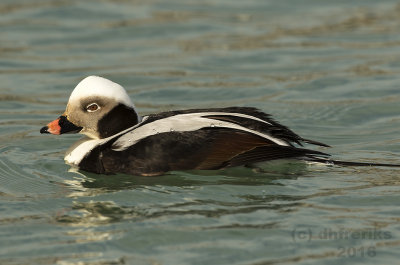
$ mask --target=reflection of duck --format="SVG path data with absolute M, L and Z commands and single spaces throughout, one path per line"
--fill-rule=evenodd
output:
M 65 113 L 41 129 L 41 133 L 63 134 L 80 132 L 90 137 L 76 143 L 65 157 L 66 162 L 83 170 L 98 173 L 124 173 L 136 175 L 158 175 L 171 170 L 208 169 L 217 169 L 279 159 L 292 158 L 318 162 L 326 162 L 348 165 L 371 165 L 367 163 L 357 163 L 328 160 L 328 154 L 317 151 L 301 148 L 302 142 L 327 147 L 325 144 L 300 137 L 289 129 L 273 120 L 270 116 L 254 108 L 238 107 L 182 110 L 166 112 L 140 117 L 123 87 L 102 77 L 90 76 L 80 82 L 70 96 Z
M 75 178 L 72 184 L 70 180 L 68 184 L 74 186 L 74 192 L 68 196 L 87 196 L 87 194 L 100 193 L 111 191 L 129 189 L 149 189 L 155 191 L 159 189 L 155 186 L 162 187 L 159 192 L 165 192 L 166 187 L 180 187 L 194 189 L 201 186 L 226 184 L 229 185 L 243 185 L 247 186 L 278 185 L 282 186 L 282 182 L 277 182 L 274 180 L 291 179 L 296 179 L 306 174 L 307 165 L 299 161 L 280 161 L 276 160 L 276 162 L 263 165 L 257 165 L 257 167 L 244 167 L 228 168 L 220 170 L 193 170 L 174 172 L 169 172 L 168 177 L 158 176 L 149 177 L 145 176 L 135 176 L 133 179 L 131 175 L 119 174 L 114 174 L 112 178 L 107 175 L 97 174 L 79 171 L 72 167 L 69 171 L 82 176 L 82 178 Z

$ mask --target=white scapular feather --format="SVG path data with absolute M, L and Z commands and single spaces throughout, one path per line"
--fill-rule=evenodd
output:
M 173 131 L 181 132 L 186 131 L 193 131 L 208 127 L 214 127 L 236 129 L 258 135 L 274 142 L 279 145 L 288 146 L 287 142 L 271 136 L 271 135 L 252 130 L 231 122 L 222 121 L 204 117 L 208 115 L 227 115 L 248 118 L 261 121 L 269 124 L 269 123 L 255 117 L 243 114 L 235 113 L 213 112 L 205 112 L 201 113 L 196 113 L 180 114 L 154 121 L 150 123 L 141 126 L 119 137 L 113 145 L 113 150 L 118 151 L 122 151 L 133 145 L 142 139 L 155 134 Z

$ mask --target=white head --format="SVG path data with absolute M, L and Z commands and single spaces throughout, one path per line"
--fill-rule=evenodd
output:
M 75 88 L 71 94 L 68 103 L 75 101 L 79 101 L 80 99 L 95 96 L 100 96 L 112 99 L 117 102 L 125 104 L 126 106 L 134 108 L 134 105 L 125 90 L 122 86 L 116 83 L 102 77 L 96 76 L 88 76 L 81 81 Z
M 58 119 L 48 124 L 46 127 L 42 128 L 41 132 L 46 133 L 61 134 L 71 132 L 80 132 L 92 138 L 106 138 L 135 125 L 141 120 L 137 113 L 134 105 L 127 94 L 124 88 L 118 84 L 104 78 L 96 76 L 89 76 L 82 80 L 75 88 L 70 96 L 65 113 Z

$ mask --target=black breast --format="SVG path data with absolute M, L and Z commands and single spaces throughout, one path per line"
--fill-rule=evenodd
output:
M 106 138 L 124 130 L 133 126 L 138 123 L 138 116 L 135 110 L 123 104 L 119 104 L 109 112 L 101 119 L 99 120 L 98 125 L 98 131 L 100 135 L 100 138 Z

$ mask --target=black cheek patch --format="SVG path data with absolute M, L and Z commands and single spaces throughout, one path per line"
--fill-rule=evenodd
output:
M 98 131 L 101 138 L 106 138 L 124 130 L 137 124 L 138 123 L 138 119 L 136 111 L 132 108 L 128 107 L 123 104 L 119 104 L 103 117 L 99 120 L 98 125 Z

